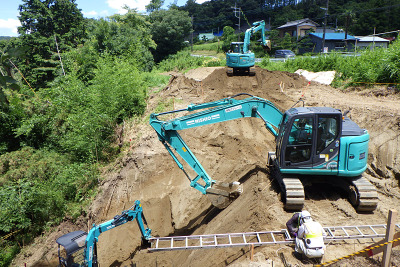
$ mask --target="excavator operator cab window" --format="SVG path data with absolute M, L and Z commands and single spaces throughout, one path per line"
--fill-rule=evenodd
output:
M 290 130 L 287 144 L 285 154 L 285 162 L 296 163 L 307 161 L 310 160 L 311 156 L 312 147 L 313 125 L 313 117 L 304 117 L 302 118 L 298 118 L 294 120 Z
M 337 117 L 319 117 L 318 120 L 317 142 L 317 148 L 316 153 L 319 154 L 326 148 L 338 137 L 339 131 L 339 122 Z
M 242 47 L 241 47 L 242 45 L 237 43 L 233 43 L 231 44 L 231 48 L 230 50 L 234 53 L 242 53 Z

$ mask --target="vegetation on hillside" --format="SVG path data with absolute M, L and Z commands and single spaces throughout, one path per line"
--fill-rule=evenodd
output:
M 322 26 L 324 21 L 325 13 L 326 0 L 304 0 L 300 1 L 290 0 L 246 0 L 208 1 L 202 4 L 197 4 L 195 0 L 188 0 L 184 6 L 179 9 L 189 12 L 189 15 L 194 17 L 193 27 L 195 32 L 202 32 L 221 31 L 226 25 L 237 29 L 238 19 L 232 7 L 236 6 L 241 8 L 241 25 L 244 26 L 255 21 L 264 20 L 271 25 L 271 29 L 275 29 L 289 21 L 309 18 Z M 396 14 L 400 14 L 400 6 L 398 1 L 390 0 L 359 0 L 355 1 L 343 0 L 329 0 L 327 23 L 328 27 L 334 28 L 338 27 L 355 35 L 367 35 L 371 34 L 375 31 L 379 33 L 392 31 L 400 29 L 400 17 Z
M 303 69 L 316 72 L 321 71 L 330 71 L 335 70 L 337 73 L 333 86 L 365 85 L 377 83 L 397 84 L 400 83 L 400 63 L 399 59 L 400 53 L 400 41 L 398 40 L 387 49 L 383 48 L 376 48 L 373 50 L 367 50 L 360 52 L 358 56 L 345 56 L 335 53 L 324 56 L 312 57 L 298 57 L 293 60 L 287 60 L 284 62 L 273 62 L 268 58 L 264 58 L 260 65 L 262 67 L 271 70 L 279 70 L 293 72 L 299 69 Z

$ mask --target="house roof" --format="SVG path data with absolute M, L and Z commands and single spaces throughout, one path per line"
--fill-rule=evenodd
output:
M 326 33 L 325 36 L 325 40 L 344 40 L 345 38 L 345 33 Z M 323 33 L 310 33 L 310 35 L 312 35 L 318 38 L 322 39 L 323 37 Z M 347 39 L 356 39 L 355 37 L 348 34 L 347 37 Z
M 380 37 L 374 36 L 376 37 L 372 36 L 364 36 L 366 37 L 360 36 L 356 36 L 358 42 L 391 42 L 388 40 Z
M 313 25 L 318 26 L 318 24 L 310 19 L 308 18 L 303 19 L 294 21 L 287 22 L 287 23 L 277 28 L 277 29 L 281 29 L 283 28 L 297 26 L 301 24 L 308 23 L 315 24 Z

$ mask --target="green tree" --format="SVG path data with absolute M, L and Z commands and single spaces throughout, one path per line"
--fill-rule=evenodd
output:
M 225 26 L 223 29 L 222 40 L 223 42 L 222 49 L 225 53 L 226 52 L 230 49 L 230 43 L 236 41 L 237 39 L 237 35 L 236 37 L 235 31 L 232 27 L 228 26 Z
M 84 18 L 80 10 L 74 0 L 23 0 L 23 4 L 19 6 L 20 15 L 19 18 L 21 25 L 18 29 L 22 43 L 29 48 L 27 54 L 27 60 L 18 65 L 33 87 L 45 87 L 48 82 L 53 80 L 57 74 L 56 71 L 60 63 L 57 52 L 57 44 L 60 51 L 63 52 L 80 44 L 85 36 Z
M 290 36 L 290 34 L 289 33 L 285 33 L 284 37 L 281 44 L 284 49 L 289 49 L 289 50 L 293 49 L 294 45 L 294 40 L 293 40 L 294 38 Z
M 164 0 L 151 0 L 149 4 L 147 5 L 146 6 L 146 11 L 150 13 L 157 10 L 160 10 L 163 4 L 164 4 Z
M 154 57 L 157 63 L 171 54 L 174 54 L 180 50 L 184 47 L 184 38 L 190 34 L 192 26 L 190 17 L 187 12 L 174 9 L 168 10 L 160 10 L 152 12 L 149 16 L 149 20 L 152 24 L 151 31 L 153 38 L 157 45 L 157 47 L 154 51 Z

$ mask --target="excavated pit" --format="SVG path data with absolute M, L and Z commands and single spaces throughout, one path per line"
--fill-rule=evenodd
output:
M 16 265 L 20 266 L 27 261 L 29 266 L 43 266 L 55 260 L 57 251 L 54 242 L 57 237 L 69 231 L 78 229 L 87 230 L 87 225 L 108 220 L 131 206 L 136 199 L 141 200 L 145 215 L 154 236 L 163 236 L 244 232 L 282 229 L 293 213 L 284 211 L 278 186 L 270 177 L 266 164 L 267 152 L 275 149 L 274 137 L 266 130 L 262 121 L 252 118 L 201 127 L 181 132 L 182 136 L 213 179 L 227 182 L 240 181 L 244 187 L 244 193 L 223 211 L 212 207 L 207 197 L 189 186 L 189 182 L 166 151 L 147 121 L 138 124 L 126 125 L 123 140 L 125 149 L 124 156 L 109 166 L 103 174 L 107 177 L 101 186 L 102 191 L 93 202 L 88 215 L 79 226 L 66 222 L 46 240 L 38 241 L 35 248 L 19 257 Z M 324 226 L 376 224 L 386 223 L 388 210 L 399 205 L 400 193 L 400 96 L 394 93 L 381 94 L 382 88 L 361 91 L 355 90 L 343 91 L 324 85 L 307 81 L 297 74 L 265 70 L 257 67 L 255 76 L 228 76 L 225 68 L 200 68 L 187 73 L 171 76 L 170 83 L 161 92 L 150 94 L 147 116 L 162 103 L 169 105 L 169 110 L 184 108 L 189 104 L 213 101 L 240 93 L 247 93 L 270 100 L 282 111 L 291 107 L 303 96 L 307 106 L 330 106 L 344 111 L 350 109 L 350 117 L 363 128 L 367 129 L 371 135 L 368 170 L 365 176 L 378 188 L 379 202 L 377 210 L 370 214 L 358 214 L 348 201 L 344 193 L 328 186 L 313 186 L 306 188 L 305 208 Z M 134 221 L 104 233 L 99 237 L 99 255 L 101 266 L 207 266 L 249 266 L 250 247 L 149 253 L 138 250 L 140 243 L 140 233 Z M 282 263 L 277 251 L 283 252 L 287 261 L 291 264 L 311 266 L 312 262 L 300 262 L 292 255 L 293 247 L 276 245 L 255 248 L 256 258 L 263 264 L 273 261 L 275 267 Z M 351 240 L 344 243 L 329 244 L 324 260 L 331 260 L 366 247 L 368 243 Z M 355 262 L 375 266 L 373 261 L 356 258 Z

